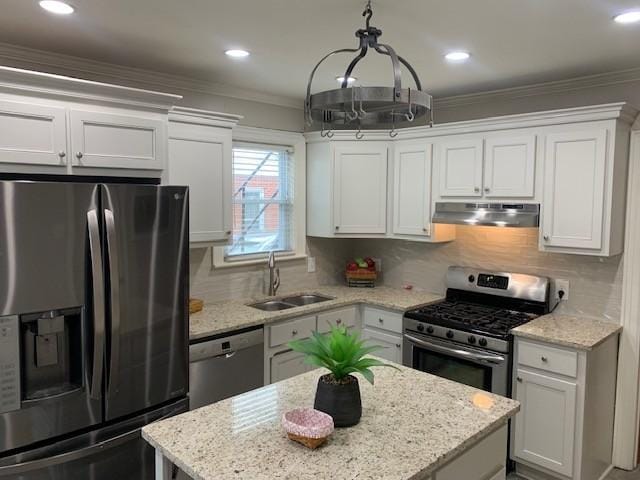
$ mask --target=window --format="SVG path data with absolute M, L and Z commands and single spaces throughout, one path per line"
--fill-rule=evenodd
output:
M 233 146 L 233 217 L 232 236 L 229 246 L 225 247 L 225 260 L 237 260 L 249 258 L 256 255 L 261 256 L 270 251 L 287 252 L 294 250 L 294 203 L 294 170 L 292 156 L 288 148 L 251 144 L 238 144 Z

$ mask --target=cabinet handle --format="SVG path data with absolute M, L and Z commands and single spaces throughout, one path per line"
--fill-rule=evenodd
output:
M 490 188 L 489 187 L 485 187 L 484 189 L 485 193 L 489 193 L 490 192 Z
M 293 330 L 292 333 L 293 337 L 294 336 L 298 334 L 298 331 L 297 330 Z
M 58 154 L 58 155 L 61 159 L 65 157 L 66 157 L 66 152 L 62 151 L 61 150 Z
M 548 362 L 548 358 L 544 356 L 542 356 L 541 359 L 541 361 L 545 363 Z
M 76 155 L 77 158 L 80 159 L 83 157 L 83 153 L 81 152 L 77 152 Z
M 546 242 L 547 241 L 549 240 L 549 235 L 544 235 L 543 238 Z
M 474 192 L 478 193 L 480 192 L 480 188 L 479 187 L 475 187 L 474 190 Z
M 518 376 L 517 379 L 516 377 L 517 382 L 522 383 L 523 379 L 522 378 Z

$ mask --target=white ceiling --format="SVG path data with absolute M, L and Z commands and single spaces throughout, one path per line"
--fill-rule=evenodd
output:
M 36 0 L 1 0 L 0 41 L 18 45 L 190 77 L 293 99 L 303 99 L 309 72 L 320 58 L 332 49 L 357 47 L 354 31 L 362 26 L 363 0 L 75 0 L 76 14 L 66 17 L 54 16 L 39 8 Z M 372 24 L 384 30 L 380 41 L 390 44 L 416 68 L 425 89 L 436 96 L 445 96 L 624 69 L 640 66 L 640 25 L 619 25 L 610 20 L 614 14 L 640 5 L 640 0 L 375 0 Z M 363 85 L 387 84 L 392 77 L 388 57 L 370 53 L 353 73 Z M 342 73 L 351 57 L 343 57 L 327 63 L 318 73 L 317 88 L 334 88 L 335 76 Z M 452 65 L 443 61 L 443 54 L 452 49 L 465 49 L 473 53 L 469 63 Z M 240 61 L 231 60 L 222 53 L 229 48 L 245 48 L 252 52 L 251 58 Z

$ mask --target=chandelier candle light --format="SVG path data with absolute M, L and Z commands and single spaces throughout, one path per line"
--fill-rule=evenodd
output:
M 432 125 L 433 121 L 432 108 L 432 96 L 422 90 L 421 83 L 414 68 L 390 46 L 377 42 L 383 31 L 369 24 L 373 13 L 370 0 L 363 13 L 366 18 L 366 28 L 357 30 L 355 34 L 360 44 L 358 48 L 336 50 L 324 56 L 316 65 L 311 72 L 308 83 L 305 104 L 305 117 L 308 128 L 315 123 L 321 125 L 321 136 L 331 138 L 333 134 L 332 129 L 337 127 L 357 129 L 356 138 L 363 138 L 362 129 L 373 129 L 390 128 L 390 137 L 397 136 L 396 126 L 410 124 L 419 119 L 424 118 L 427 124 Z M 358 86 L 349 81 L 358 62 L 364 58 L 370 50 L 390 57 L 393 71 L 394 82 L 392 87 L 378 86 Z M 354 53 L 359 52 L 347 66 L 340 88 L 311 94 L 311 89 L 313 78 L 319 66 L 328 58 L 339 53 Z M 402 88 L 401 79 L 401 64 L 411 73 L 416 88 Z

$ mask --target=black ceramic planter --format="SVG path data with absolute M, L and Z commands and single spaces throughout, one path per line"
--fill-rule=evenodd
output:
M 361 400 L 358 380 L 356 377 L 349 375 L 349 383 L 336 383 L 331 381 L 331 375 L 325 375 L 319 378 L 317 388 L 314 405 L 315 409 L 326 413 L 332 416 L 335 427 L 347 427 L 355 425 L 359 422 L 362 412 Z

